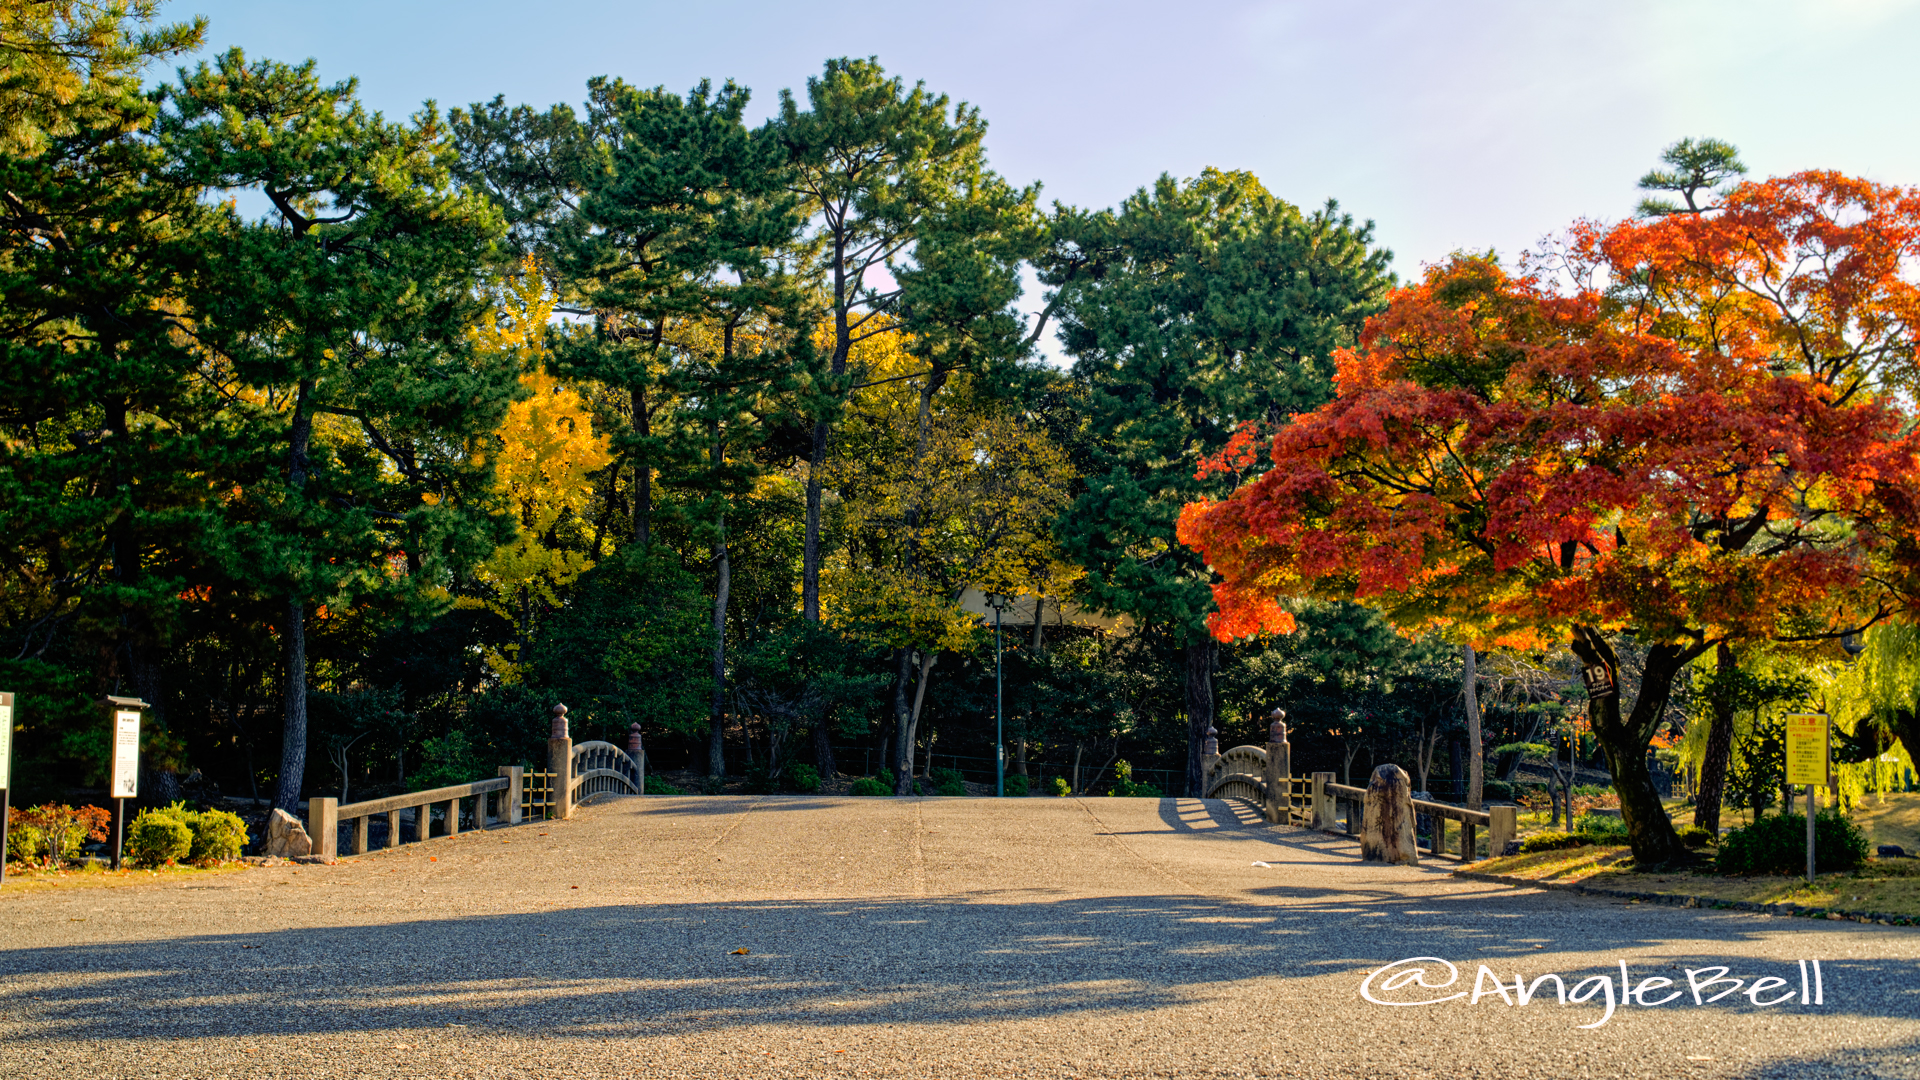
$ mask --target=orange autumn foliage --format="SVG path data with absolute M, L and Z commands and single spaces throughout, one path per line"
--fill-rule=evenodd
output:
M 1277 600 L 1302 596 L 1366 601 L 1407 629 L 1442 625 L 1478 644 L 1536 645 L 1566 641 L 1580 627 L 1622 630 L 1690 652 L 1724 639 L 1813 639 L 1908 608 L 1920 571 L 1920 441 L 1913 429 L 1915 327 L 1920 325 L 1920 193 L 1813 171 L 1735 188 L 1717 213 L 1575 226 L 1563 243 L 1508 273 L 1491 259 L 1459 256 L 1393 296 L 1388 310 L 1370 321 L 1359 347 L 1340 353 L 1337 399 L 1273 432 L 1246 431 L 1204 467 L 1247 473 L 1262 456 L 1268 467 L 1226 501 L 1187 505 L 1178 532 L 1220 575 L 1211 630 L 1224 640 L 1276 627 Z

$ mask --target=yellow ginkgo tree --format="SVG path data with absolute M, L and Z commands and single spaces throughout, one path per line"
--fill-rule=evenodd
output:
M 590 403 L 579 393 L 542 369 L 544 331 L 554 305 L 532 258 L 527 259 L 518 276 L 503 284 L 491 318 L 473 331 L 477 347 L 485 351 L 518 354 L 524 367 L 520 380 L 528 395 L 509 408 L 493 452 L 497 489 L 514 509 L 521 530 L 512 542 L 501 545 L 478 567 L 477 576 L 487 595 L 462 598 L 461 606 L 484 607 L 509 621 L 514 631 L 512 643 L 488 651 L 487 662 L 505 683 L 518 682 L 523 672 L 526 646 L 539 613 L 559 605 L 560 591 L 593 566 L 587 535 L 587 509 L 593 493 L 588 477 L 611 462 L 608 435 L 594 432 Z

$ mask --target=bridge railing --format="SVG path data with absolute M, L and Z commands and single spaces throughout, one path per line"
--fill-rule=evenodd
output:
M 1406 811 L 1427 819 L 1429 830 L 1428 851 L 1434 855 L 1449 855 L 1465 863 L 1478 859 L 1478 832 L 1483 828 L 1488 831 L 1490 855 L 1502 855 L 1507 845 L 1517 838 L 1517 806 L 1498 806 L 1479 811 L 1433 801 L 1407 798 Z M 1314 808 L 1310 827 L 1326 831 L 1338 829 L 1351 836 L 1364 832 L 1368 789 L 1333 782 L 1333 772 L 1319 772 L 1312 775 L 1310 800 Z M 1450 820 L 1459 823 L 1456 849 L 1449 850 L 1447 824 Z
M 1317 772 L 1306 778 L 1290 775 L 1290 749 L 1284 724 L 1276 718 L 1270 728 L 1270 740 L 1265 747 L 1246 745 L 1221 752 L 1211 729 L 1202 751 L 1203 797 L 1236 799 L 1260 808 L 1268 821 L 1356 835 L 1367 834 L 1368 789 L 1335 783 L 1331 772 Z M 1477 860 L 1480 830 L 1488 831 L 1490 854 L 1500 855 L 1517 836 L 1517 807 L 1504 806 L 1478 811 L 1430 800 L 1414 799 L 1403 793 L 1379 796 L 1398 800 L 1395 819 L 1426 822 L 1430 855 L 1447 855 L 1466 863 Z M 1458 823 L 1450 846 L 1448 822 Z
M 477 829 L 496 824 L 519 824 L 525 817 L 540 820 L 569 817 L 574 804 L 598 794 L 645 794 L 645 760 L 638 723 L 631 726 L 626 751 L 601 740 L 574 745 L 567 734 L 566 705 L 555 705 L 547 771 L 534 772 L 521 766 L 501 766 L 497 778 L 340 805 L 337 799 L 316 796 L 308 800 L 307 830 L 316 856 L 331 858 L 337 855 L 339 826 L 344 821 L 352 824 L 351 854 L 364 854 L 370 849 L 370 820 L 383 814 L 387 817 L 386 848 L 402 844 L 402 812 L 414 810 L 415 843 L 430 837 L 433 807 L 444 805 L 445 835 L 457 835 L 461 827 L 463 802 L 474 799 L 472 819 Z

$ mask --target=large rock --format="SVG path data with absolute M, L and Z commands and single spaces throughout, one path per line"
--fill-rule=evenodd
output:
M 263 854 L 272 857 L 290 858 L 309 855 L 312 849 L 312 842 L 300 820 L 282 809 L 275 808 L 271 813 L 268 823 L 268 836 Z
M 1366 791 L 1364 809 L 1364 827 L 1361 840 L 1363 860 L 1414 866 L 1418 861 L 1409 775 L 1397 765 L 1384 764 L 1375 769 Z

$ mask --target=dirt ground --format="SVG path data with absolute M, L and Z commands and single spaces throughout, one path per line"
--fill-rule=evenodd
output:
M 585 807 L 571 820 L 468 833 L 322 866 L 283 866 L 114 887 L 0 891 L 0 1077 L 380 1077 L 1081 1076 L 1524 1077 L 1535 1076 L 1920 1076 L 1920 931 L 1625 903 L 1451 878 L 1452 863 L 1398 868 L 1360 862 L 1349 840 L 1258 823 L 1243 807 L 1203 800 L 718 797 L 614 799 Z M 1730 998 L 1695 1005 L 1688 979 L 1741 978 Z M 1640 996 L 1603 1009 L 1623 974 Z M 1562 978 L 1578 1002 L 1561 1002 L 1546 974 Z M 1516 977 L 1536 990 L 1526 1006 L 1514 1000 Z

